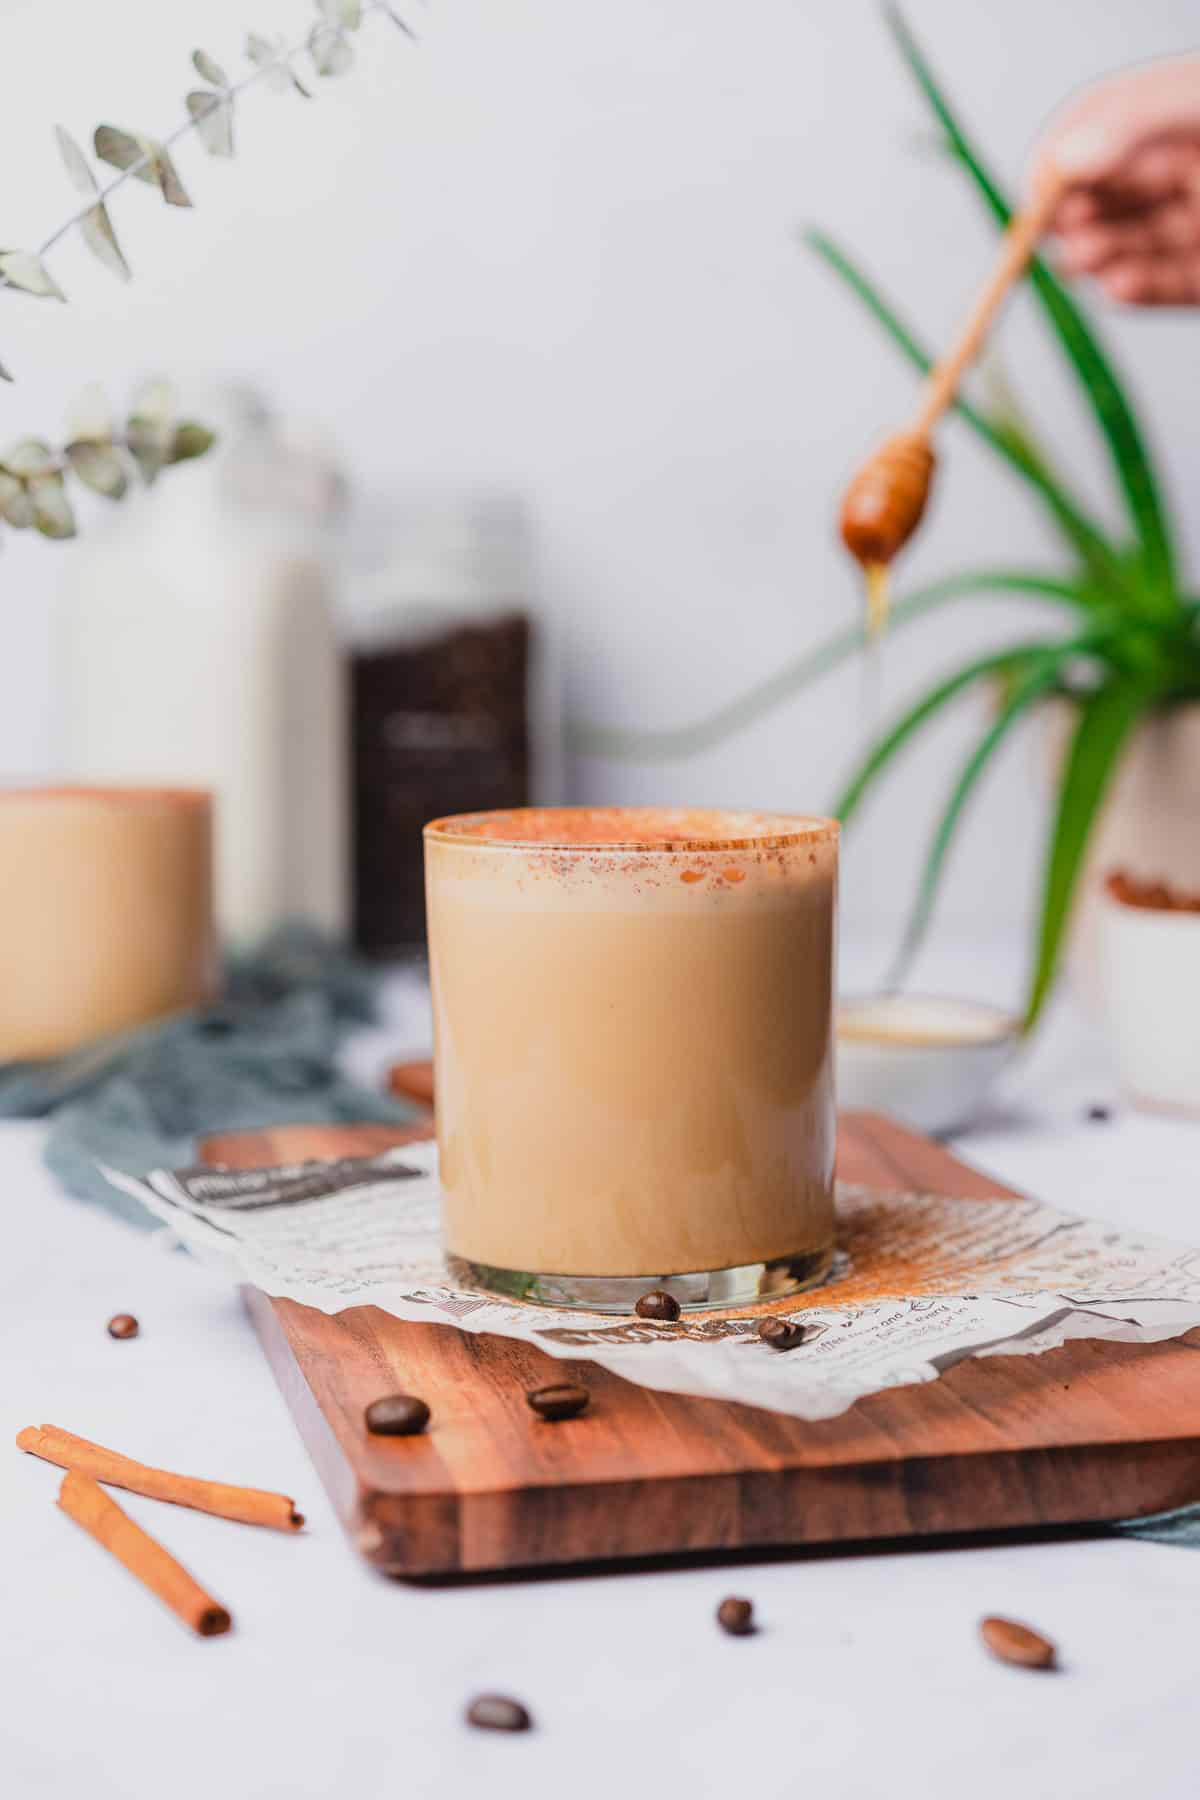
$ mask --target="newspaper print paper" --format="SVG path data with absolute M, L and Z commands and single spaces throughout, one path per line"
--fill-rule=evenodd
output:
M 107 1178 L 145 1204 L 191 1252 L 242 1282 L 330 1313 L 369 1303 L 399 1317 L 518 1337 L 560 1357 L 588 1359 L 647 1387 L 745 1402 L 811 1420 L 832 1417 L 866 1394 L 932 1379 L 966 1355 L 1038 1353 L 1077 1336 L 1149 1343 L 1200 1326 L 1200 1249 L 1122 1231 L 1027 1200 L 957 1200 L 839 1186 L 840 1253 L 830 1283 L 775 1310 L 803 1320 L 809 1333 L 801 1347 L 782 1355 L 757 1339 L 755 1316 L 691 1314 L 672 1324 L 564 1311 L 498 1299 L 449 1286 L 441 1254 L 435 1144 L 419 1142 L 374 1157 L 255 1170 L 157 1171 L 140 1181 L 109 1170 Z

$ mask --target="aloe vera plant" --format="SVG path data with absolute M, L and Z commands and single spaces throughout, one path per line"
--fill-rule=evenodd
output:
M 1092 828 L 1130 734 L 1147 712 L 1200 695 L 1200 598 L 1183 590 L 1158 477 L 1131 404 L 1083 311 L 1044 262 L 1035 258 L 1026 276 L 1087 402 L 1120 496 L 1124 527 L 1118 536 L 1103 527 L 1051 466 L 1026 429 L 1005 413 L 958 400 L 955 412 L 1045 509 L 1069 557 L 1062 570 L 990 569 L 957 573 L 900 599 L 892 611 L 892 629 L 904 628 L 940 607 L 980 593 L 1004 591 L 1063 611 L 1061 638 L 1017 643 L 971 661 L 920 698 L 876 741 L 831 808 L 844 823 L 851 821 L 864 797 L 923 726 L 963 693 L 999 677 L 1002 703 L 953 782 L 934 832 L 892 979 L 898 983 L 925 934 L 956 827 L 995 753 L 1014 728 L 1051 694 L 1067 695 L 1075 718 L 1058 782 L 1025 1015 L 1026 1029 L 1034 1027 L 1053 983 Z M 601 753 L 675 755 L 711 745 L 863 649 L 867 634 L 861 626 L 844 631 L 697 725 L 638 737 L 592 730 L 580 734 L 583 745 Z M 1010 205 L 951 106 L 899 9 L 887 4 L 883 13 L 903 61 L 928 105 L 945 146 L 1000 228 L 1008 224 Z M 930 354 L 848 252 L 822 231 L 812 230 L 805 240 L 917 370 L 930 367 Z

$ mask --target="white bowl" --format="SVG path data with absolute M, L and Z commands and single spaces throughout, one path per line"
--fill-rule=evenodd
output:
M 1125 904 L 1105 895 L 1100 916 L 1101 976 L 1105 1015 L 1116 1058 L 1121 1085 L 1137 1104 L 1200 1116 L 1200 913 L 1162 910 Z
M 847 999 L 840 1004 L 837 1027 L 837 1077 L 839 1106 L 883 1112 L 918 1130 L 942 1135 L 965 1127 L 975 1118 L 989 1090 L 1019 1042 L 1019 1021 L 999 1008 L 967 1000 L 899 994 Z

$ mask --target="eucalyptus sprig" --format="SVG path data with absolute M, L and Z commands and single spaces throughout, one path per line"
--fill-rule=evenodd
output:
M 233 124 L 235 101 L 258 81 L 273 90 L 311 97 L 295 65 L 306 56 L 320 79 L 344 75 L 355 61 L 351 39 L 369 14 L 382 14 L 410 39 L 416 36 L 388 0 L 317 0 L 318 19 L 297 43 L 250 33 L 243 53 L 252 67 L 236 80 L 203 49 L 192 52 L 192 65 L 206 85 L 185 94 L 186 118 L 161 139 L 103 124 L 94 128 L 93 146 L 96 157 L 119 172 L 102 187 L 81 148 L 62 126 L 56 126 L 57 144 L 71 182 L 86 200 L 34 250 L 0 251 L 0 289 L 11 288 L 40 298 L 67 299 L 47 264 L 48 255 L 76 228 L 105 268 L 125 280 L 131 273 L 112 226 L 107 203 L 133 177 L 159 190 L 166 204 L 189 208 L 192 203 L 174 166 L 169 150 L 193 132 L 212 156 L 231 157 L 234 151 Z M 0 377 L 11 381 L 12 375 L 0 364 Z
M 149 487 L 164 467 L 202 456 L 215 441 L 213 432 L 195 421 L 176 419 L 173 391 L 168 383 L 156 380 L 143 387 L 122 427 L 116 426 L 102 390 L 97 385 L 87 389 L 71 412 L 65 441 L 56 446 L 33 436 L 19 439 L 0 454 L 0 518 L 15 529 L 33 527 L 52 540 L 74 537 L 77 525 L 66 479 L 70 475 L 92 491 L 114 501 L 124 497 L 135 469 Z
M 242 94 L 257 82 L 272 90 L 312 97 L 297 69 L 310 64 L 318 79 L 344 75 L 356 59 L 352 39 L 370 14 L 381 14 L 410 39 L 416 36 L 389 0 L 317 0 L 317 19 L 297 42 L 250 32 L 243 52 L 250 69 L 234 78 L 204 49 L 193 50 L 191 64 L 204 86 L 191 88 L 184 97 L 185 118 L 161 139 L 100 123 L 91 136 L 94 155 L 118 173 L 102 184 L 82 148 L 61 125 L 55 127 L 58 149 L 70 180 L 84 202 L 35 249 L 0 250 L 0 288 L 65 303 L 67 297 L 48 264 L 52 253 L 75 230 L 110 273 L 128 281 L 132 273 L 114 230 L 108 206 L 113 196 L 133 178 L 157 189 L 166 204 L 186 208 L 192 205 L 170 152 L 193 133 L 211 155 L 228 159 L 234 154 L 234 110 Z M 214 433 L 194 422 L 175 423 L 168 389 L 152 383 L 119 433 L 91 389 L 68 441 L 56 448 L 41 438 L 24 438 L 0 455 L 0 518 L 15 529 L 31 526 L 52 538 L 73 537 L 76 523 L 64 479 L 71 474 L 94 491 L 118 501 L 127 491 L 131 464 L 148 485 L 165 466 L 201 455 L 215 442 Z M 0 362 L 0 380 L 13 381 L 10 371 Z

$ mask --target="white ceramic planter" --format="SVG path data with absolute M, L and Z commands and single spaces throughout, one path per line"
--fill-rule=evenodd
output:
M 1091 837 L 1072 923 L 1069 956 L 1070 973 L 1086 1000 L 1096 1008 L 1103 1004 L 1101 925 L 1105 905 L 1104 882 L 1114 870 L 1123 870 L 1139 881 L 1162 881 L 1188 891 L 1200 890 L 1200 704 L 1184 704 L 1149 716 L 1138 726 L 1123 756 Z M 1066 701 L 1053 703 L 1046 709 L 1048 765 L 1057 780 L 1076 710 Z
M 1102 1003 L 1123 1087 L 1136 1104 L 1200 1116 L 1200 913 L 1158 910 L 1121 904 L 1105 894 L 1097 910 Z

